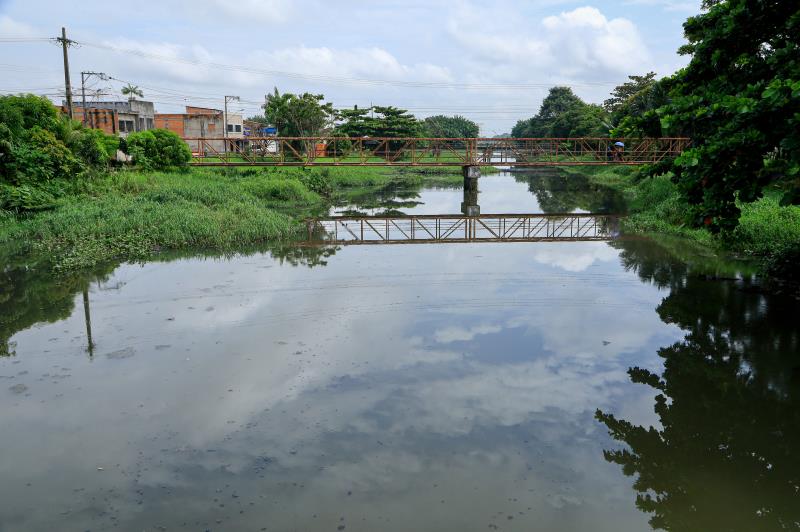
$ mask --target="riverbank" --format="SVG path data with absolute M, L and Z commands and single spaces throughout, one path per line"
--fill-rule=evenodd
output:
M 194 168 L 170 172 L 118 171 L 84 182 L 80 192 L 60 197 L 53 209 L 25 214 L 0 213 L 0 263 L 9 264 L 26 263 L 61 271 L 92 267 L 105 262 L 145 260 L 165 251 L 192 249 L 210 249 L 225 253 L 245 246 L 296 239 L 305 230 L 300 221 L 307 217 L 324 213 L 342 195 L 355 194 L 367 187 L 388 186 L 397 181 L 406 185 L 461 186 L 461 168 L 333 168 Z M 486 167 L 485 173 L 495 170 Z
M 740 256 L 758 259 L 761 263 L 761 272 L 782 285 L 791 284 L 793 290 L 797 290 L 798 263 L 800 263 L 800 206 L 780 206 L 780 191 L 767 190 L 764 196 L 755 202 L 739 204 L 741 214 L 737 228 L 728 234 L 715 235 L 704 228 L 695 227 L 692 223 L 692 209 L 681 197 L 676 185 L 666 176 L 637 180 L 638 169 L 631 167 L 599 167 L 595 168 L 567 168 L 566 172 L 586 174 L 590 182 L 612 188 L 621 192 L 624 196 L 629 209 L 629 216 L 622 222 L 625 232 L 655 236 L 664 234 L 685 238 L 718 251 L 733 253 Z

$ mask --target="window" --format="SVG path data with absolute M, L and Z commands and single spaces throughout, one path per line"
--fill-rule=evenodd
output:
M 240 124 L 236 124 L 235 127 L 235 132 L 236 132 L 240 133 L 242 130 L 242 126 Z
M 148 130 L 154 128 L 154 122 L 152 118 L 147 118 L 146 121 Z
M 233 132 L 234 130 L 234 125 L 232 124 L 227 124 L 227 131 L 229 132 Z
M 127 132 L 133 132 L 135 128 L 134 127 L 134 122 L 131 120 L 120 120 L 119 123 L 119 131 L 124 133 Z

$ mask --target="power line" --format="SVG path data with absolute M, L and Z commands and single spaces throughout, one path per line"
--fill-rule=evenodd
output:
M 78 42 L 83 46 L 123 53 L 161 61 L 213 68 L 219 70 L 232 71 L 270 76 L 274 76 L 328 83 L 370 86 L 393 86 L 411 88 L 483 90 L 518 90 L 547 89 L 559 83 L 486 83 L 434 82 L 355 78 L 300 73 L 256 68 L 243 65 L 238 65 L 169 56 L 140 50 L 124 48 L 111 45 L 86 42 Z M 567 84 L 574 87 L 615 86 L 617 82 L 584 82 Z

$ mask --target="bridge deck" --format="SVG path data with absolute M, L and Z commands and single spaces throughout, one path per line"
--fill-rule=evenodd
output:
M 618 235 L 619 215 L 593 214 L 570 214 L 486 214 L 478 216 L 450 215 L 441 215 L 346 217 L 335 217 L 309 220 L 307 224 L 308 230 L 308 244 L 364 245 L 369 244 L 448 243 L 461 242 L 516 242 L 571 241 L 598 241 L 611 240 Z
M 690 146 L 690 140 L 685 138 L 612 139 L 604 138 L 553 138 L 503 139 L 404 138 L 283 137 L 212 138 L 185 138 L 193 154 L 191 164 L 197 166 L 468 166 L 491 165 L 525 167 L 549 166 L 626 165 L 650 164 L 678 155 Z M 613 144 L 619 141 L 624 142 L 625 148 L 618 151 Z

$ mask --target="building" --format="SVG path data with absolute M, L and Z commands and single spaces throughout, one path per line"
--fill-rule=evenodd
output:
M 226 134 L 224 124 L 224 114 L 222 110 L 191 106 L 185 106 L 186 113 L 156 113 L 155 118 L 155 127 L 169 130 L 184 138 L 194 154 L 203 152 L 207 155 L 225 152 L 224 138 Z M 227 126 L 229 143 L 229 152 L 244 147 L 243 119 L 240 114 L 229 113 Z M 197 140 L 199 139 L 214 139 L 212 140 Z
M 154 106 L 152 102 L 140 100 L 130 100 L 126 101 L 96 102 L 87 103 L 85 111 L 81 102 L 73 102 L 73 115 L 75 119 L 83 123 L 88 127 L 101 130 L 108 134 L 118 134 L 123 137 L 132 132 L 149 130 L 156 127 L 154 118 L 155 114 Z M 68 110 L 64 101 L 61 110 L 67 114 Z
M 266 137 L 277 136 L 277 128 L 264 125 L 260 122 L 252 120 L 244 120 L 243 125 L 244 137 Z

